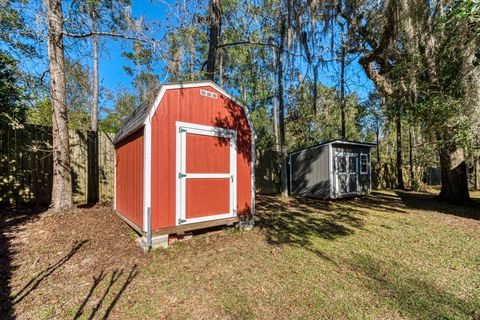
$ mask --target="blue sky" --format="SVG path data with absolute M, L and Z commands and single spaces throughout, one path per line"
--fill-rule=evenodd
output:
M 127 74 L 122 67 L 130 65 L 128 59 L 122 57 L 122 52 L 125 47 L 130 47 L 131 44 L 118 41 L 111 38 L 107 38 L 103 40 L 103 44 L 107 49 L 102 52 L 100 56 L 99 67 L 99 73 L 102 84 L 106 87 L 113 89 L 121 87 L 126 88 L 131 88 L 132 78 L 127 75 Z M 169 9 L 167 5 L 163 4 L 158 1 L 153 2 L 146 0 L 134 0 L 132 3 L 132 8 L 133 16 L 144 16 L 149 21 L 156 21 L 163 23 L 166 19 L 169 13 Z M 158 37 L 162 37 L 159 33 Z
M 99 65 L 99 73 L 101 88 L 114 92 L 121 89 L 132 91 L 132 78 L 123 70 L 124 66 L 131 66 L 130 61 L 122 56 L 122 52 L 127 51 L 131 48 L 131 42 L 125 41 L 120 41 L 110 38 L 102 38 Z M 146 21 L 154 21 L 158 23 L 160 27 L 158 33 L 155 35 L 156 39 L 161 39 L 165 30 L 164 26 L 171 24 L 171 19 L 174 19 L 173 7 L 175 0 L 131 0 L 132 12 L 134 17 L 143 16 Z M 347 93 L 357 93 L 362 100 L 366 99 L 369 93 L 373 88 L 371 81 L 367 79 L 362 69 L 359 65 L 357 61 L 353 61 L 347 69 Z M 339 81 L 339 66 L 335 63 L 331 63 L 320 70 L 319 81 L 328 86 L 337 86 Z M 91 48 L 91 40 L 83 40 L 83 52 L 87 53 L 84 55 L 79 55 L 77 50 L 67 50 L 66 53 L 69 57 L 75 60 L 80 60 L 82 64 L 92 67 Z M 36 70 L 39 74 L 48 69 L 47 63 L 44 58 L 40 63 L 36 62 L 25 62 L 24 67 Z M 113 107 L 113 102 L 108 100 L 104 90 L 101 99 L 101 106 L 106 107 Z M 159 62 L 155 71 L 160 75 L 160 80 L 164 79 L 162 72 L 163 63 Z M 46 46 L 42 43 L 40 50 L 46 50 Z
M 100 76 L 102 85 L 112 90 L 120 88 L 131 89 L 132 78 L 127 75 L 123 68 L 129 62 L 121 54 L 123 45 L 118 41 L 110 39 L 105 39 L 104 44 L 108 49 L 101 54 L 100 65 Z M 163 25 L 171 14 L 171 8 L 166 4 L 157 0 L 150 1 L 148 0 L 132 0 L 132 10 L 134 16 L 143 16 L 149 21 L 154 20 Z M 347 92 L 356 92 L 362 100 L 367 98 L 369 92 L 373 89 L 373 85 L 366 77 L 362 69 L 359 65 L 357 61 L 353 61 L 347 69 Z M 319 81 L 328 86 L 335 86 L 338 82 L 338 65 L 332 64 L 321 70 Z M 159 39 L 162 35 L 158 34 Z M 173 1 L 165 1 L 169 3 Z

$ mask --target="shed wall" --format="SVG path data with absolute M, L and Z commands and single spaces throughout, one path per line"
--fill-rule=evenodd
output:
M 138 226 L 143 227 L 143 188 L 144 166 L 144 137 L 142 128 L 125 139 L 115 146 L 116 154 L 116 211 Z
M 167 90 L 152 119 L 151 182 L 151 198 L 152 230 L 167 227 L 176 226 L 176 121 L 192 123 L 237 130 L 237 211 L 238 215 L 251 213 L 251 153 L 252 133 L 248 125 L 248 121 L 242 107 L 238 105 L 211 87 L 202 87 L 175 89 Z M 217 93 L 218 98 L 216 99 L 200 95 L 200 90 L 205 90 Z M 197 159 L 197 161 L 208 161 L 208 159 Z
M 296 195 L 300 195 L 312 197 L 328 198 L 330 194 L 329 165 L 329 161 L 328 146 L 322 146 L 322 147 L 305 150 L 290 155 L 290 164 L 291 194 Z

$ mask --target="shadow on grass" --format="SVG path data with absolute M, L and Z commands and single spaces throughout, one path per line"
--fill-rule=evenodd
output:
M 371 292 L 376 292 L 381 295 L 380 299 L 390 300 L 395 308 L 402 314 L 408 317 L 419 319 L 455 319 L 459 318 L 470 319 L 480 319 L 480 302 L 473 299 L 471 301 L 462 299 L 450 292 L 445 291 L 434 284 L 417 276 L 412 276 L 416 273 L 395 262 L 392 265 L 376 259 L 372 256 L 361 254 L 356 254 L 348 261 L 343 262 L 355 271 L 356 274 L 361 275 L 364 282 L 365 287 L 369 288 Z
M 312 238 L 316 237 L 328 240 L 333 240 L 342 237 L 348 236 L 354 233 L 356 229 L 362 229 L 364 225 L 363 219 L 360 212 L 351 208 L 338 207 L 331 211 L 332 203 L 315 199 L 300 197 L 292 197 L 289 201 L 284 203 L 278 200 L 278 198 L 265 196 L 259 196 L 257 204 L 257 225 L 266 232 L 267 242 L 272 245 L 280 245 L 284 244 L 301 247 L 309 250 L 321 257 L 330 260 L 323 253 L 313 246 Z
M 400 197 L 394 194 L 390 194 L 379 192 L 372 192 L 370 195 L 354 198 L 348 201 L 340 200 L 338 201 L 343 201 L 345 205 L 353 207 L 357 209 L 363 209 L 372 210 L 385 213 L 391 213 L 408 214 L 410 213 Z
M 414 193 L 396 190 L 395 193 L 396 193 L 405 207 L 420 210 L 427 210 L 460 217 L 480 220 L 480 204 L 473 201 L 469 204 L 462 205 L 449 203 L 444 201 L 439 201 L 434 195 L 419 193 Z
M 124 273 L 124 269 L 113 271 L 109 279 L 105 290 L 89 314 L 88 319 L 94 319 L 96 315 L 104 303 L 110 292 L 114 292 L 114 296 L 106 308 L 102 319 L 107 319 L 113 309 L 128 286 L 138 274 L 137 265 L 134 265 L 129 272 L 124 281 L 120 289 L 112 291 L 113 287 L 122 277 Z M 106 277 L 105 273 L 102 271 L 98 276 L 93 278 L 93 282 L 86 296 L 79 307 L 73 319 L 78 319 L 85 314 L 85 306 L 92 298 L 94 292 Z
M 37 207 L 33 208 L 25 207 L 4 207 L 0 206 L 0 319 L 14 319 L 13 304 L 14 306 L 14 296 L 12 298 L 10 282 L 12 275 L 13 268 L 12 263 L 14 252 L 12 248 L 12 243 L 15 231 L 20 228 L 27 222 L 36 218 L 41 213 L 47 210 L 47 208 Z
M 398 190 L 393 190 L 393 194 L 381 192 L 373 192 L 367 196 L 353 199 L 346 201 L 342 200 L 346 206 L 359 210 L 360 209 L 372 210 L 389 214 L 394 213 L 407 214 L 411 214 L 411 209 L 429 211 L 458 216 L 471 219 L 480 220 L 480 204 L 473 201 L 470 204 L 460 205 L 437 200 L 436 195 L 431 194 Z

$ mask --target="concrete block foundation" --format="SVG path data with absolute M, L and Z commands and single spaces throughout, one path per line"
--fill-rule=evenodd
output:
M 168 240 L 169 240 L 169 236 L 168 234 L 166 235 L 159 235 L 152 237 L 152 245 L 151 249 L 167 248 L 169 243 Z M 146 236 L 142 236 L 137 239 L 138 244 L 145 250 L 143 251 L 147 251 L 149 250 L 148 243 Z

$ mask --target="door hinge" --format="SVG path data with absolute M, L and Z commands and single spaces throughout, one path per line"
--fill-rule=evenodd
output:
M 178 174 L 179 179 L 186 177 L 188 175 L 181 173 Z
M 188 131 L 184 128 L 179 128 L 179 133 L 185 132 Z
M 179 218 L 178 220 L 178 224 L 181 224 L 186 222 L 186 220 L 184 219 Z

